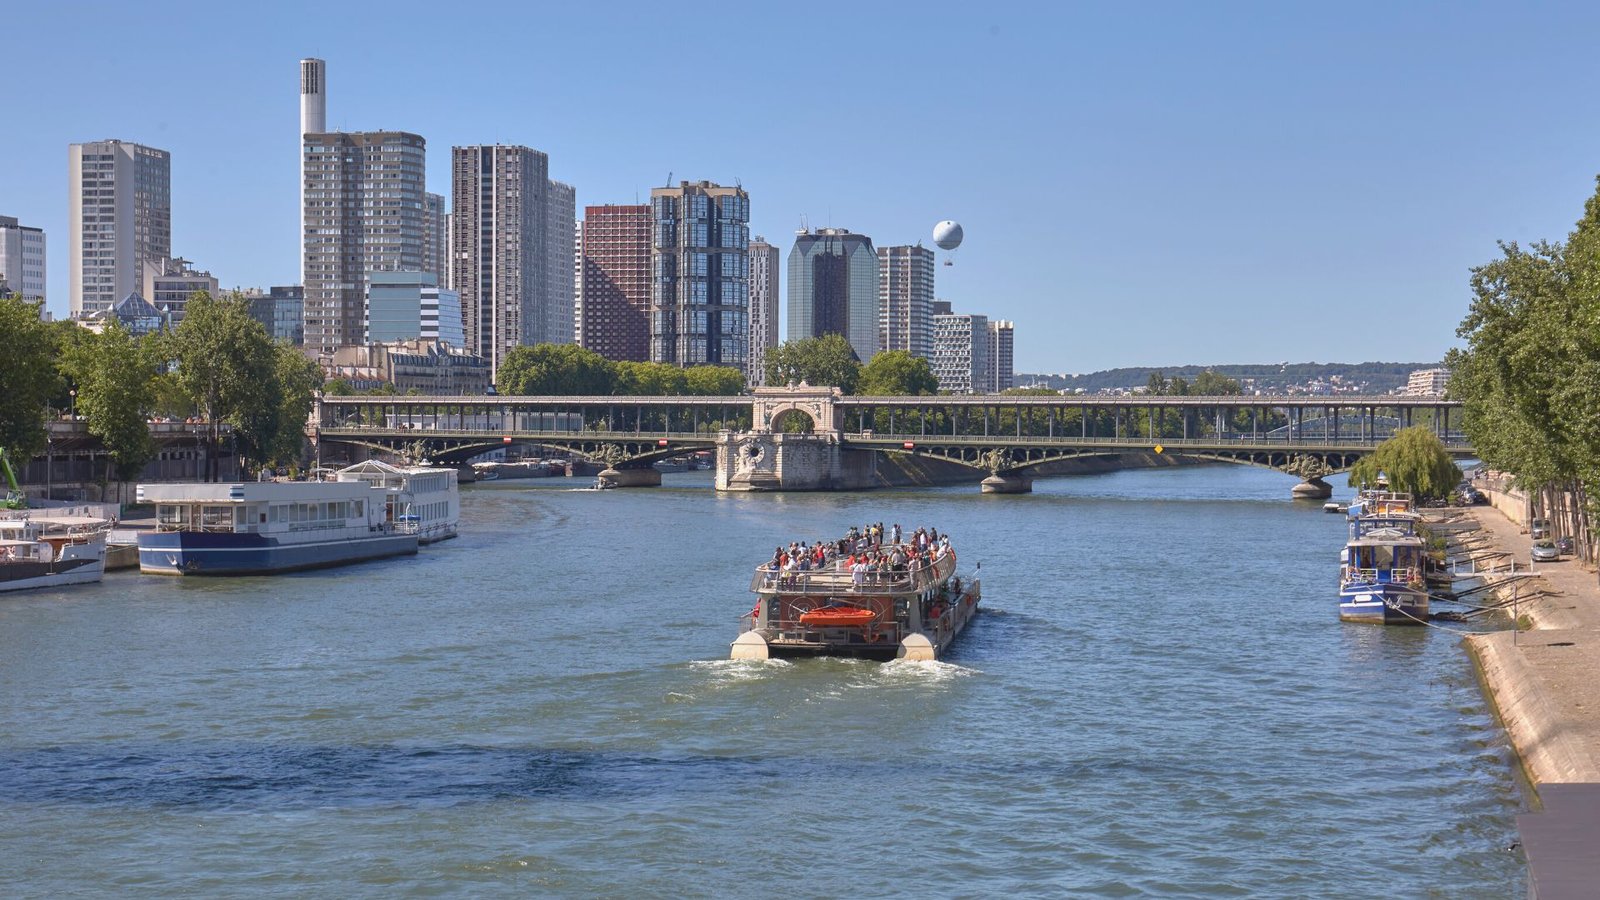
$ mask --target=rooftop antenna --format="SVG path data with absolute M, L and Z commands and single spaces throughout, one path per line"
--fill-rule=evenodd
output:
M 665 187 L 671 187 L 673 182 L 673 172 L 669 170 L 668 178 L 666 180 Z

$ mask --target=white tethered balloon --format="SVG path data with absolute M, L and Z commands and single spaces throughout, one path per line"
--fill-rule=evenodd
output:
M 948 253 L 943 265 L 949 266 L 953 264 L 948 254 L 958 248 L 964 237 L 964 231 L 960 224 L 951 220 L 944 220 L 935 225 L 932 236 L 934 244 Z

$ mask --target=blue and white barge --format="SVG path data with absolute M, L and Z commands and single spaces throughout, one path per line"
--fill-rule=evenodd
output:
M 1400 625 L 1425 625 L 1429 619 L 1430 597 L 1425 581 L 1427 551 L 1425 539 L 1418 529 L 1419 516 L 1396 504 L 1390 504 L 1380 512 L 1350 519 L 1350 538 L 1341 554 L 1339 614 L 1342 621 Z
M 387 490 L 361 481 L 193 484 L 143 484 L 138 487 L 138 502 L 157 506 L 157 530 L 138 535 L 140 572 L 176 575 L 257 575 L 327 567 L 418 552 L 417 531 L 391 521 Z

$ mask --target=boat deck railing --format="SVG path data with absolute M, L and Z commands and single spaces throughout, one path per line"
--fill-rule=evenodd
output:
M 1372 568 L 1353 568 L 1347 569 L 1344 578 L 1345 582 L 1354 582 L 1403 584 L 1412 581 L 1420 580 L 1423 576 L 1420 568 L 1401 567 L 1383 570 Z M 1386 573 L 1388 577 L 1380 581 L 1380 571 Z
M 934 564 L 923 563 L 920 567 L 903 571 L 873 572 L 864 573 L 858 583 L 855 573 L 834 569 L 778 571 L 766 566 L 757 567 L 750 588 L 751 592 L 811 595 L 830 595 L 844 593 L 915 593 L 940 580 L 939 568 L 947 562 L 947 554 L 939 557 Z

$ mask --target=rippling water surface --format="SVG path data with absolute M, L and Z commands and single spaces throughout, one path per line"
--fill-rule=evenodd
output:
M 172 580 L 118 573 L 88 589 L 0 597 L 0 868 L 8 897 L 77 893 L 379 896 L 515 894 L 773 896 L 1071 894 L 1114 896 L 1517 896 L 1523 873 L 1512 821 L 1520 803 L 1507 753 L 1454 635 L 1339 624 L 1332 578 L 1344 520 L 1285 498 L 1293 480 L 1257 469 L 1207 467 L 1040 481 L 1030 497 L 984 497 L 971 487 L 852 495 L 715 495 L 705 474 L 669 475 L 659 491 L 574 491 L 570 480 L 503 482 L 464 490 L 463 537 L 409 559 L 270 579 Z M 985 609 L 945 663 L 733 662 L 723 659 L 750 599 L 748 571 L 782 541 L 836 536 L 849 525 L 878 520 L 950 531 L 966 568 L 981 560 Z

